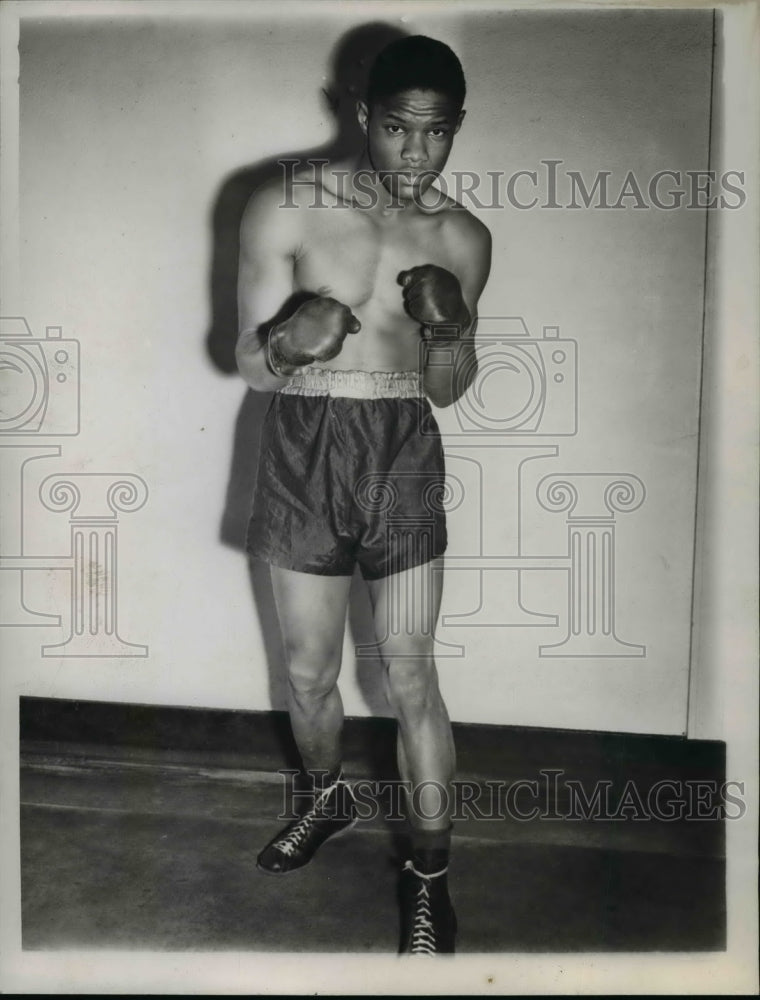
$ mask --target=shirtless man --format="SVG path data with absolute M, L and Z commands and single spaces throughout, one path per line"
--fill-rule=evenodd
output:
M 478 300 L 489 275 L 491 241 L 487 228 L 434 185 L 464 119 L 465 82 L 459 60 L 446 45 L 421 35 L 394 41 L 381 52 L 371 69 L 366 98 L 356 108 L 367 146 L 358 162 L 333 163 L 317 173 L 312 167 L 254 193 L 241 226 L 238 367 L 248 386 L 275 394 L 265 420 L 248 546 L 251 555 L 268 560 L 286 655 L 290 720 L 312 793 L 308 807 L 262 850 L 257 867 L 281 875 L 307 864 L 323 841 L 355 823 L 354 799 L 341 771 L 342 704 L 337 686 L 351 577 L 357 562 L 368 585 L 389 702 L 398 720 L 398 763 L 401 778 L 422 794 L 406 798 L 412 850 L 402 873 L 402 953 L 454 952 L 456 920 L 445 883 L 451 833 L 450 814 L 440 815 L 440 788 L 450 789 L 455 763 L 451 725 L 439 689 L 433 654 L 433 632 L 440 604 L 446 534 L 444 512 L 430 500 L 430 487 L 440 487 L 444 476 L 441 442 L 428 400 L 441 407 L 452 404 L 475 375 L 474 333 Z M 430 526 L 413 539 L 388 532 L 382 503 L 373 503 L 366 488 L 380 482 L 394 490 L 394 513 Z M 390 605 L 402 594 L 403 628 L 389 629 Z M 405 601 L 405 593 L 419 594 L 421 572 L 432 599 Z

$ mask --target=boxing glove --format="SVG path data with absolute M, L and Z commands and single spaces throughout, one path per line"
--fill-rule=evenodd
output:
M 347 335 L 357 333 L 362 325 L 347 306 L 330 297 L 316 297 L 306 301 L 286 320 L 276 325 L 270 332 L 268 339 L 268 352 L 269 366 L 276 375 L 291 375 L 301 367 L 316 361 L 326 361 L 338 356 Z
M 397 279 L 402 288 L 405 309 L 410 316 L 422 325 L 424 335 L 429 336 L 435 326 L 457 327 L 457 335 L 462 333 L 470 324 L 471 318 L 463 297 L 460 283 L 456 276 L 444 268 L 431 264 L 425 264 L 400 272 Z

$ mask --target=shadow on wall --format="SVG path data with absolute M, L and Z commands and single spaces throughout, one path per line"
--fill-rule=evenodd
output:
M 335 135 L 327 144 L 307 150 L 290 151 L 235 172 L 223 182 L 214 205 L 212 219 L 213 247 L 210 286 L 212 320 L 206 343 L 209 358 L 218 370 L 227 374 L 236 373 L 235 350 L 238 326 L 237 279 L 239 256 L 239 229 L 243 212 L 252 193 L 265 183 L 281 175 L 280 160 L 339 159 L 359 154 L 365 141 L 356 119 L 356 102 L 364 93 L 367 74 L 377 53 L 390 42 L 405 35 L 395 27 L 380 22 L 363 25 L 349 31 L 337 42 L 330 60 L 331 83 L 321 92 L 335 123 Z M 221 542 L 243 551 L 258 461 L 260 429 L 272 395 L 249 390 L 244 396 L 235 427 L 230 471 L 220 531 Z M 286 708 L 284 661 L 268 567 L 258 561 L 250 561 L 250 579 L 268 662 L 270 702 L 274 709 Z M 351 634 L 355 643 L 374 642 L 371 611 L 366 589 L 355 576 L 351 589 L 348 615 Z M 389 709 L 382 687 L 380 662 L 374 659 L 358 660 L 357 677 L 367 706 L 374 714 L 389 715 Z

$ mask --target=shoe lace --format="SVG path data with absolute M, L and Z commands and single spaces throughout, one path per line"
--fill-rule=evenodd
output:
M 424 874 L 415 869 L 412 860 L 407 860 L 403 868 L 413 873 L 419 880 L 415 904 L 410 946 L 410 954 L 436 954 L 436 939 L 430 904 L 430 886 L 432 879 L 442 876 L 447 872 L 447 868 L 432 874 Z
M 319 815 L 320 809 L 331 793 L 337 786 L 337 782 L 325 789 L 315 800 L 313 804 L 305 814 L 297 820 L 287 834 L 276 842 L 275 847 L 283 854 L 290 856 L 297 850 L 310 834 L 313 827 Z

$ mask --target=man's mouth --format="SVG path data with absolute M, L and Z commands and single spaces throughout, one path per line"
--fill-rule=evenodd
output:
M 425 170 L 420 170 L 414 171 L 406 169 L 398 172 L 398 176 L 402 182 L 412 185 L 419 182 L 429 175 L 432 177 L 432 172 Z

